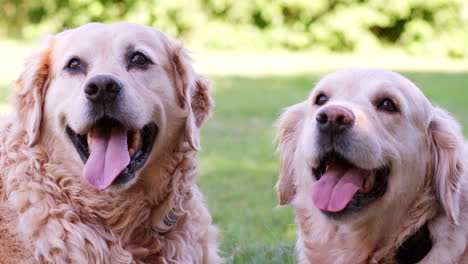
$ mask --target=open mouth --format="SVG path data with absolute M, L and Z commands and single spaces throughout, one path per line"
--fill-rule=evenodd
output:
M 366 170 L 359 168 L 338 153 L 334 152 L 328 152 L 320 161 L 319 167 L 312 169 L 317 181 L 312 185 L 312 199 L 316 207 L 328 216 L 336 218 L 358 212 L 383 196 L 387 190 L 388 178 L 390 171 L 389 167 L 385 166 L 371 170 Z
M 102 190 L 106 189 L 111 185 L 125 184 L 134 178 L 137 170 L 143 167 L 151 152 L 156 137 L 158 133 L 158 129 L 157 125 L 151 122 L 139 130 L 130 130 L 114 119 L 104 118 L 97 121 L 86 134 L 77 134 L 67 125 L 66 131 L 80 157 L 85 164 L 83 175 L 87 183 L 92 187 L 98 190 Z

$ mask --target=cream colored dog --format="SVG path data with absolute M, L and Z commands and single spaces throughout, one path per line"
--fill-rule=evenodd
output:
M 195 151 L 200 150 L 199 131 L 204 121 L 209 117 L 212 101 L 208 94 L 208 83 L 192 69 L 186 49 L 155 28 L 127 23 L 108 25 L 93 23 L 48 37 L 29 59 L 19 81 L 14 97 L 15 113 L 2 119 L 0 133 L 0 263 L 173 263 L 221 263 L 216 244 L 216 228 L 211 225 L 211 218 L 195 182 L 196 171 Z
M 281 172 L 277 187 L 281 205 L 292 204 L 295 209 L 299 230 L 297 246 L 299 262 L 315 264 L 414 263 L 435 264 L 468 263 L 468 192 L 467 188 L 468 168 L 468 146 L 464 143 L 460 126 L 448 113 L 432 105 L 414 84 L 400 75 L 389 71 L 376 69 L 345 69 L 329 74 L 319 81 L 307 100 L 288 108 L 279 120 L 281 163 Z

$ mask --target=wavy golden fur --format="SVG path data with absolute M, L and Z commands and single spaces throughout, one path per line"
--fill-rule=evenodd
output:
M 156 29 L 128 23 L 106 25 L 93 23 L 46 38 L 26 63 L 26 67 L 17 83 L 18 87 L 14 95 L 14 114 L 2 118 L 0 130 L 0 263 L 149 263 L 176 264 L 201 263 L 206 264 L 223 263 L 218 254 L 216 239 L 218 230 L 211 224 L 211 218 L 195 182 L 197 166 L 195 152 L 200 149 L 199 129 L 209 116 L 212 105 L 208 82 L 193 71 L 187 52 L 183 47 Z M 160 130 L 149 159 L 138 175 L 138 179 L 123 188 L 97 191 L 89 187 L 80 176 L 83 165 L 64 130 L 64 122 L 81 122 L 72 115 L 80 106 L 79 98 L 72 93 L 79 93 L 80 82 L 77 76 L 70 76 L 63 72 L 63 60 L 69 50 L 86 48 L 78 53 L 92 62 L 88 74 L 110 72 L 131 84 L 135 96 L 143 96 L 134 107 L 141 107 L 136 113 L 135 120 L 147 116 L 158 124 Z M 133 73 L 120 69 L 113 59 L 113 52 L 121 52 L 122 47 L 142 44 L 157 63 L 154 72 Z
M 412 82 L 393 72 L 377 69 L 345 69 L 329 74 L 319 81 L 307 100 L 287 108 L 278 121 L 281 159 L 280 177 L 276 187 L 281 205 L 290 204 L 294 207 L 299 228 L 299 238 L 296 246 L 299 262 L 303 264 L 362 264 L 375 263 L 396 264 L 395 253 L 402 243 L 424 225 L 428 225 L 433 245 L 428 254 L 418 263 L 425 264 L 468 263 L 468 147 L 463 138 L 460 125 L 445 111 L 432 105 Z M 348 141 L 346 157 L 359 167 L 369 170 L 387 164 L 390 168 L 387 191 L 383 196 L 363 210 L 342 219 L 332 219 L 320 211 L 312 202 L 311 186 L 317 181 L 312 171 L 320 162 L 316 114 L 327 106 L 345 107 L 354 113 L 353 139 Z M 376 108 L 376 103 L 387 97 L 397 102 L 400 113 L 387 113 Z M 318 97 L 324 93 L 329 100 L 322 106 L 316 104 Z

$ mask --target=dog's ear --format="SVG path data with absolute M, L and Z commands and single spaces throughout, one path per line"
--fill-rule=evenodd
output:
M 191 60 L 186 49 L 179 44 L 172 40 L 169 53 L 174 74 L 175 83 L 177 87 L 179 96 L 179 104 L 188 111 L 185 127 L 185 136 L 191 147 L 196 151 L 201 151 L 200 138 L 200 129 L 203 124 L 211 115 L 211 109 L 213 106 L 213 101 L 209 95 L 210 85 L 206 79 L 194 71 L 191 64 Z
M 16 82 L 17 86 L 14 96 L 16 111 L 18 119 L 26 131 L 28 136 L 28 145 L 32 146 L 37 143 L 40 134 L 43 106 L 45 96 L 50 79 L 51 55 L 53 43 L 53 37 L 49 36 L 44 38 L 39 46 L 26 61 L 25 68 Z
M 297 147 L 297 142 L 299 138 L 299 128 L 303 118 L 305 105 L 304 103 L 300 103 L 286 109 L 284 113 L 280 117 L 277 123 L 279 143 L 278 148 L 280 155 L 281 164 L 280 165 L 280 172 L 279 179 L 275 186 L 277 191 L 280 205 L 285 205 L 290 204 L 294 197 L 296 192 L 294 160 Z
M 466 178 L 462 175 L 466 172 L 466 165 L 463 161 L 464 143 L 461 128 L 457 121 L 446 112 L 438 108 L 434 108 L 434 114 L 429 126 L 430 140 L 429 144 L 430 148 L 430 160 L 428 169 L 435 182 L 437 195 L 440 202 L 445 212 L 453 224 L 458 224 L 459 220 L 460 209 L 461 187 Z

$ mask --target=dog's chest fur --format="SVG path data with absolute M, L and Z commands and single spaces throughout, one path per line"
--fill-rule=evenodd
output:
M 6 264 L 31 263 L 33 262 L 33 257 L 32 252 L 28 251 L 25 245 L 26 241 L 22 240 L 17 232 L 16 233 L 17 218 L 16 214 L 10 209 L 8 208 L 3 191 L 1 177 L 0 180 L 0 236 L 1 240 L 0 247 L 0 251 L 1 263 Z M 23 260 L 19 262 L 18 260 Z
M 336 225 L 326 225 L 320 224 L 318 217 L 307 213 L 306 209 L 300 209 L 296 211 L 298 216 L 298 221 L 301 231 L 301 235 L 299 241 L 299 263 L 313 264 L 318 263 L 341 264 L 367 264 L 371 263 L 388 264 L 413 264 L 417 263 L 426 256 L 431 249 L 432 243 L 429 231 L 427 225 L 423 224 L 420 228 L 410 233 L 404 238 L 398 242 L 388 242 L 395 239 L 390 232 L 383 236 L 373 236 L 369 234 L 376 234 L 376 229 L 353 230 L 344 226 Z
M 346 242 L 340 239 L 341 245 L 346 244 L 347 248 L 343 250 L 343 247 L 339 250 L 331 248 L 327 245 L 320 245 L 305 241 L 304 246 L 305 251 L 301 263 L 311 263 L 350 264 L 355 263 L 362 264 L 366 264 L 370 262 L 369 258 L 365 256 L 373 253 L 365 248 L 355 247 L 351 248 Z M 425 225 L 408 239 L 397 249 L 393 258 L 385 259 L 377 263 L 388 264 L 415 264 L 422 260 L 432 248 L 432 243 L 427 225 Z

